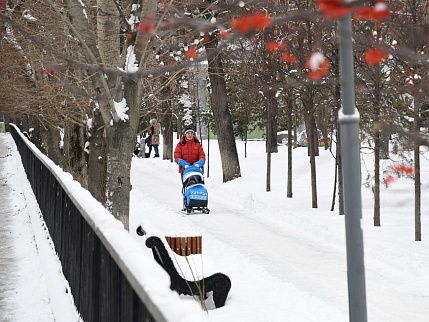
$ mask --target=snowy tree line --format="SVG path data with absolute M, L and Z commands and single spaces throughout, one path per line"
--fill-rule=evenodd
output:
M 369 142 L 374 150 L 376 172 L 368 174 L 368 183 L 373 189 L 375 198 L 374 225 L 380 225 L 379 189 L 389 170 L 380 168 L 380 159 L 389 158 L 388 139 L 395 138 L 395 153 L 403 153 L 404 164 L 414 167 L 413 177 L 418 181 L 420 146 L 428 144 L 421 131 L 427 124 L 429 106 L 426 92 L 428 73 L 428 1 L 356 1 L 328 0 L 306 1 L 157 1 L 151 0 L 31 1 L 1 0 L 0 4 L 2 29 L 1 92 L 2 110 L 6 116 L 27 131 L 32 130 L 32 140 L 43 152 L 70 173 L 128 227 L 131 156 L 137 133 L 147 126 L 149 119 L 156 117 L 163 126 L 164 141 L 163 160 L 172 159 L 173 132 L 189 124 L 209 126 L 218 135 L 224 182 L 241 176 L 235 141 L 237 137 L 244 138 L 254 128 L 265 129 L 268 153 L 277 153 L 277 131 L 286 129 L 289 134 L 289 156 L 300 124 L 306 125 L 312 178 L 312 207 L 317 207 L 317 185 L 315 169 L 319 136 L 327 143 L 330 136 L 337 144 L 336 155 L 338 174 L 339 211 L 342 215 L 340 134 L 337 125 L 337 113 L 341 106 L 339 81 L 338 30 L 337 18 L 347 14 L 353 15 L 356 92 L 356 105 L 360 112 L 362 140 Z M 289 175 L 287 197 L 293 197 L 292 179 Z M 287 173 L 291 173 L 292 161 L 289 157 Z

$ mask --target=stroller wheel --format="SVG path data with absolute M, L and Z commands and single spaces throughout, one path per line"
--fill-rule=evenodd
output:
M 207 208 L 205 208 L 201 211 L 205 214 L 209 214 L 210 212 L 211 211 Z
M 192 212 L 192 208 L 191 207 L 187 207 L 186 209 L 186 213 L 189 214 Z

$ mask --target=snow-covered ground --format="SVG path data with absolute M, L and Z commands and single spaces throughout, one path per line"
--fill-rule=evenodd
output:
M 186 235 L 203 235 L 203 255 L 196 255 L 191 270 L 204 277 L 219 271 L 231 277 L 232 287 L 225 308 L 208 311 L 212 321 L 348 321 L 348 300 L 344 216 L 338 215 L 338 210 L 330 211 L 334 184 L 334 161 L 330 152 L 320 149 L 320 155 L 317 159 L 318 209 L 311 208 L 311 189 L 307 148 L 293 149 L 293 198 L 286 198 L 287 146 L 279 146 L 279 153 L 272 155 L 271 191 L 266 193 L 266 166 L 265 143 L 260 141 L 247 142 L 247 158 L 244 158 L 244 142 L 237 141 L 242 177 L 223 184 L 219 152 L 216 141 L 211 141 L 207 152 L 207 142 L 203 142 L 209 161 L 209 176 L 206 180 L 206 187 L 209 193 L 210 214 L 181 214 L 181 185 L 176 165 L 159 159 L 133 159 L 132 182 L 131 228 L 140 225 L 148 232 L 163 236 Z M 429 315 L 429 240 L 425 232 L 429 231 L 429 200 L 423 197 L 422 214 L 423 242 L 414 242 L 413 180 L 402 178 L 382 190 L 381 227 L 373 227 L 373 197 L 369 189 L 362 189 L 363 209 L 362 227 L 364 236 L 368 321 L 424 321 Z M 422 161 L 423 196 L 429 193 L 429 163 L 426 154 Z M 366 178 L 366 170 L 371 168 L 373 155 L 364 153 L 365 165 L 362 177 Z M 188 263 L 182 261 L 180 266 L 192 278 Z
M 287 146 L 279 146 L 279 153 L 272 155 L 271 193 L 265 191 L 266 160 L 264 142 L 254 141 L 247 143 L 247 158 L 244 158 L 244 142 L 237 141 L 242 177 L 227 183 L 222 183 L 221 165 L 217 142 L 211 141 L 208 149 L 207 141 L 203 143 L 210 164 L 206 166 L 206 187 L 209 192 L 210 214 L 182 215 L 181 185 L 177 165 L 161 158 L 133 159 L 130 228 L 131 235 L 141 246 L 143 257 L 152 254 L 144 245 L 147 236 L 138 236 L 135 231 L 140 224 L 149 236 L 202 235 L 202 255 L 191 255 L 188 262 L 178 255 L 173 259 L 189 279 L 193 279 L 191 271 L 200 278 L 219 272 L 228 275 L 233 283 L 225 307 L 209 310 L 207 314 L 194 313 L 199 319 L 217 322 L 244 321 L 295 321 L 348 321 L 347 267 L 346 262 L 344 216 L 339 216 L 337 208 L 330 212 L 334 182 L 334 162 L 331 153 L 322 149 L 317 159 L 318 209 L 311 208 L 309 162 L 306 148 L 294 148 L 293 198 L 286 198 Z M 382 189 L 381 227 L 373 227 L 373 198 L 370 189 L 362 188 L 363 215 L 362 226 L 364 237 L 368 321 L 386 322 L 399 321 L 425 321 L 429 315 L 429 240 L 426 233 L 429 229 L 429 200 L 425 197 L 429 190 L 429 162 L 426 154 L 422 161 L 422 242 L 414 242 L 414 183 L 411 179 L 401 178 Z M 367 170 L 371 170 L 372 158 L 371 153 L 362 155 L 365 165 L 362 169 L 362 178 L 365 179 Z M 67 311 L 57 321 L 76 321 L 75 313 Z M 180 299 L 185 306 L 196 300 L 182 295 Z M 21 303 L 31 311 L 31 302 L 24 299 Z M 161 285 L 155 277 L 152 286 Z M 35 321 L 46 321 L 38 318 L 35 310 Z M 178 316 L 174 321 L 186 321 Z
M 40 215 L 39 207 L 27 178 L 14 142 L 10 134 L 0 133 L 0 139 L 1 157 L 4 158 L 0 170 L 2 179 L 0 184 L 10 190 L 1 196 L 1 206 L 5 211 L 4 216 L 7 216 L 7 224 L 2 226 L 2 230 L 10 232 L 9 239 L 2 239 L 0 261 L 3 269 L 0 276 L 1 284 L 7 283 L 11 284 L 8 290 L 2 289 L 0 309 L 0 321 L 7 321 L 22 322 L 26 321 L 43 322 L 57 321 L 76 322 L 80 320 L 75 308 L 70 292 L 65 292 L 70 287 L 62 274 L 61 265 L 55 254 L 53 245 L 46 231 L 46 227 Z

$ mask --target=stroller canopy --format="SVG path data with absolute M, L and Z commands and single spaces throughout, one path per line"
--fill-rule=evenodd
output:
M 195 184 L 204 184 L 204 177 L 202 169 L 198 167 L 194 166 L 188 166 L 190 167 L 186 168 L 182 175 L 182 182 L 184 185 Z

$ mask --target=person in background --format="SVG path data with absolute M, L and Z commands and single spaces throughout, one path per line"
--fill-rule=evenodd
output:
M 143 151 L 145 151 L 145 145 L 149 146 L 148 147 L 148 152 L 145 152 L 145 158 L 149 158 L 152 150 L 152 138 L 149 131 L 149 133 L 144 137 L 144 141 L 141 146 L 143 146 Z
M 174 151 L 174 160 L 179 166 L 179 173 L 182 174 L 185 169 L 190 165 L 193 165 L 201 168 L 204 166 L 206 157 L 202 146 L 199 140 L 195 135 L 194 131 L 191 127 L 185 128 L 184 134 L 181 138 Z
M 159 157 L 159 150 L 160 138 L 161 126 L 159 122 L 158 123 L 156 119 L 152 119 L 151 118 L 150 123 L 149 133 L 151 137 L 151 146 L 153 146 L 154 150 L 154 157 Z M 150 153 L 149 151 L 149 156 L 147 157 L 150 157 Z
M 142 135 L 138 135 L 139 138 L 137 144 L 136 143 L 136 148 L 134 152 L 135 155 L 140 158 L 143 157 L 144 157 L 145 147 L 145 143 L 144 136 Z

